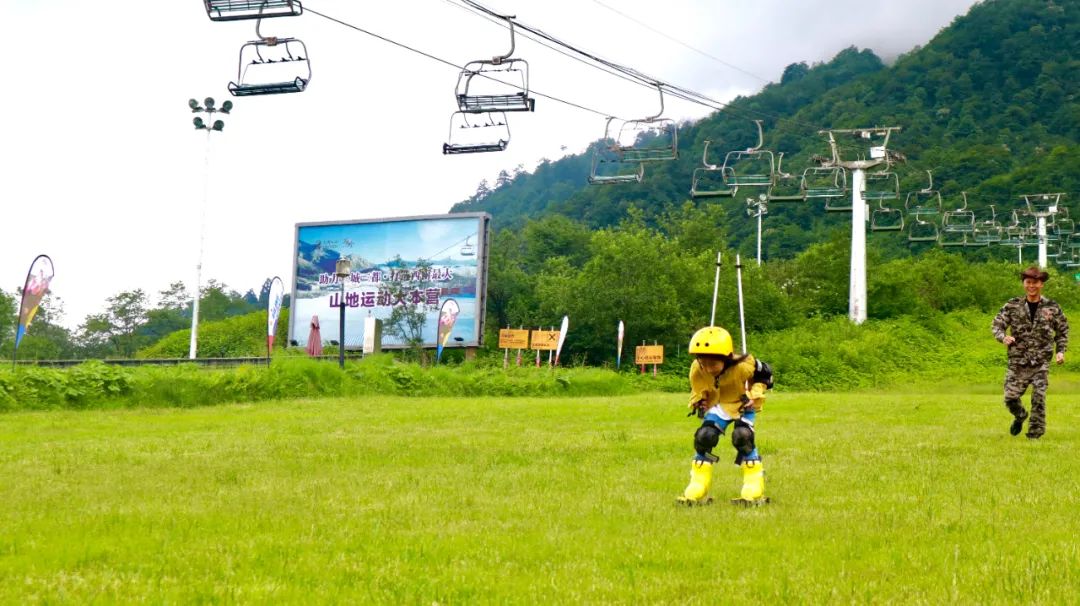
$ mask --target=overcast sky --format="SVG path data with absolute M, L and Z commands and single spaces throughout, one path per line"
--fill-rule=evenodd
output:
M 307 45 L 313 74 L 308 90 L 300 94 L 231 98 L 225 85 L 236 78 L 240 45 L 256 38 L 255 21 L 211 22 L 198 0 L 88 2 L 84 0 L 3 0 L 0 4 L 0 30 L 7 50 L 0 113 L 3 117 L 0 176 L 4 231 L 0 261 L 0 290 L 15 292 L 36 254 L 50 254 L 57 270 L 52 289 L 65 303 L 64 325 L 74 328 L 89 314 L 104 310 L 106 298 L 125 290 L 144 289 L 156 304 L 158 292 L 177 280 L 193 287 L 202 237 L 203 283 L 212 278 L 240 292 L 259 288 L 266 277 L 280 275 L 290 291 L 295 223 L 443 214 L 503 170 L 579 152 L 604 133 L 605 115 L 634 118 L 655 114 L 660 97 L 519 36 L 514 55 L 530 62 L 530 84 L 537 96 L 535 114 L 509 114 L 512 139 L 506 152 L 443 156 L 458 69 L 316 15 L 316 11 L 459 66 L 509 51 L 508 31 L 451 0 L 372 1 L 309 0 L 304 16 L 264 20 L 261 34 L 298 37 Z M 927 42 L 975 0 L 908 0 L 904 2 L 753 0 L 672 0 L 662 3 L 639 0 L 493 0 L 481 4 L 598 56 L 722 101 L 757 91 L 792 62 L 823 62 L 845 47 L 871 48 L 886 60 Z M 186 100 L 208 96 L 236 103 L 223 132 L 208 136 L 193 129 Z M 710 109 L 666 97 L 667 118 L 703 118 Z

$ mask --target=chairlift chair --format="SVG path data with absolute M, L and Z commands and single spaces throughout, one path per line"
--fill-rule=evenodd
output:
M 1057 260 L 1062 254 L 1066 254 L 1063 248 L 1060 244 L 1057 246 L 1048 246 L 1046 254 L 1049 259 Z
M 532 112 L 535 107 L 535 99 L 529 96 L 528 62 L 523 59 L 510 58 L 515 48 L 515 36 L 513 19 L 506 17 L 510 29 L 511 47 L 508 53 L 485 60 L 475 60 L 466 64 L 459 76 L 455 92 L 456 99 L 460 110 L 466 112 Z
M 535 99 L 528 97 L 528 86 L 527 63 L 524 59 L 509 59 L 497 64 L 487 61 L 473 61 L 467 64 L 460 75 L 455 93 L 459 109 L 468 112 L 530 112 L 535 110 Z
M 892 231 L 902 231 L 905 225 L 904 220 L 904 213 L 898 208 L 893 208 L 885 206 L 883 200 L 878 200 L 878 207 L 871 212 L 870 225 L 870 230 L 879 232 Z
M 691 195 L 694 199 L 716 197 L 732 197 L 736 195 L 738 188 L 730 185 L 723 179 L 723 173 L 720 168 L 695 168 L 692 175 Z
M 784 152 L 779 152 L 777 159 L 777 163 L 773 178 L 773 182 L 766 192 L 767 199 L 771 202 L 804 202 L 806 199 L 802 186 L 802 176 L 784 172 L 782 166 Z
M 948 231 L 943 227 L 939 230 L 938 237 L 938 244 L 942 247 L 963 247 L 968 245 L 967 232 L 955 231 Z
M 708 149 L 711 141 L 705 140 L 702 161 L 703 167 L 695 168 L 692 174 L 691 194 L 692 198 L 730 197 L 735 195 L 738 188 L 730 185 L 724 181 L 722 167 L 708 162 Z
M 443 145 L 443 154 L 450 155 L 504 151 L 510 140 L 510 134 L 509 125 L 505 115 L 500 112 L 491 112 L 479 114 L 468 112 L 456 111 L 451 116 L 448 141 Z
M 935 190 L 919 190 L 908 192 L 905 199 L 905 210 L 909 215 L 920 216 L 936 215 L 940 214 L 942 206 L 942 200 L 939 192 Z
M 985 244 L 992 244 L 1001 242 L 1004 230 L 1002 226 L 986 222 L 976 223 L 972 236 L 973 242 Z
M 241 46 L 237 80 L 228 84 L 228 91 L 235 96 L 247 96 L 304 92 L 311 78 L 311 66 L 306 47 L 302 41 L 294 38 L 261 38 L 257 40 L 248 42 Z
M 726 154 L 722 168 L 726 182 L 733 186 L 755 186 L 768 187 L 772 185 L 776 169 L 774 154 L 770 151 L 761 149 L 763 142 L 762 120 L 754 120 L 758 134 L 758 142 L 754 147 L 743 150 L 730 151 Z
M 928 186 L 924 189 L 908 192 L 905 198 L 905 209 L 908 214 L 917 216 L 936 215 L 940 214 L 942 207 L 942 200 L 940 192 L 934 189 L 932 171 L 926 170 L 928 177 Z
M 835 166 L 820 166 L 818 167 L 810 167 L 804 170 L 801 181 L 801 185 L 806 198 L 842 198 L 848 196 L 847 175 L 846 169 Z
M 1068 247 L 1058 258 L 1058 260 L 1065 268 L 1073 268 L 1080 267 L 1080 249 Z
M 1068 236 L 1075 233 L 1075 223 L 1070 217 L 1055 216 L 1053 222 L 1056 227 L 1058 234 L 1062 236 Z
M 660 111 L 655 115 L 639 119 L 622 121 L 612 117 L 608 118 L 604 137 L 613 141 L 612 148 L 624 162 L 638 162 L 670 161 L 678 158 L 678 129 L 673 119 L 659 117 L 664 113 L 663 88 L 658 82 L 656 86 L 660 96 Z
M 1004 228 L 996 218 L 996 213 L 994 205 L 990 205 L 990 218 L 976 221 L 974 227 L 972 234 L 972 241 L 981 244 L 991 244 L 1000 242 L 1003 236 Z
M 939 231 L 937 224 L 934 222 L 924 220 L 921 215 L 915 215 L 913 221 L 909 224 L 908 239 L 909 242 L 938 242 Z
M 587 181 L 591 184 L 612 184 L 639 183 L 643 181 L 644 175 L 644 164 L 640 162 L 628 161 L 622 159 L 615 151 L 611 145 L 602 145 L 594 147 L 590 176 Z
M 1030 235 L 1032 230 L 1031 226 L 1021 223 L 1018 212 L 1013 210 L 1012 217 L 1012 222 L 1004 227 L 1004 236 L 1000 242 L 1001 245 L 1014 246 L 1022 246 L 1029 245 Z
M 865 188 L 863 193 L 863 197 L 865 201 L 882 200 L 898 200 L 900 196 L 898 175 L 894 172 L 888 171 L 877 171 L 865 173 Z
M 953 210 L 945 211 L 942 216 L 942 230 L 946 232 L 970 234 L 974 233 L 975 221 L 975 213 L 967 208 L 967 203 L 966 192 L 961 192 L 963 199 L 962 207 Z
M 463 245 L 459 252 L 461 256 L 475 256 L 475 248 L 470 242 L 471 236 L 467 236 Z
M 213 21 L 222 21 L 245 20 L 289 16 L 298 16 L 302 14 L 303 8 L 300 1 L 296 0 L 203 0 L 208 17 Z

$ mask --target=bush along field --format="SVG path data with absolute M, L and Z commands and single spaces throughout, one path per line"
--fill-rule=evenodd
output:
M 427 366 L 399 361 L 390 353 L 347 362 L 344 371 L 335 362 L 282 354 L 275 357 L 270 365 L 215 369 L 183 365 L 175 367 L 115 367 L 94 360 L 66 370 L 29 366 L 0 369 L 0 411 L 69 408 L 193 406 L 323 396 L 387 395 L 438 396 L 557 396 L 615 395 L 646 391 L 685 392 L 689 359 L 683 351 L 670 352 L 658 376 L 640 374 L 634 365 L 625 365 L 620 373 L 610 368 L 513 366 L 503 370 L 501 352 L 492 352 L 476 361 Z M 749 336 L 751 351 L 774 366 L 778 390 L 806 391 L 863 389 L 914 384 L 962 389 L 965 384 L 999 381 L 1004 371 L 1004 348 L 988 334 L 992 314 L 966 311 L 867 322 L 855 327 L 845 318 L 811 318 L 790 329 Z
M 189 408 L 16 412 L 0 416 L 0 603 L 328 603 L 459 604 L 609 603 L 614 604 L 758 603 L 1071 604 L 1080 590 L 1078 535 L 1080 415 L 1075 385 L 1051 381 L 1048 434 L 1038 441 L 1007 435 L 1009 418 L 998 394 L 987 387 L 970 393 L 888 390 L 848 393 L 773 392 L 758 423 L 770 505 L 737 509 L 725 501 L 738 494 L 740 475 L 726 437 L 719 446 L 711 507 L 679 508 L 674 500 L 687 482 L 696 419 L 686 417 L 682 393 L 580 397 L 412 397 L 373 395 Z

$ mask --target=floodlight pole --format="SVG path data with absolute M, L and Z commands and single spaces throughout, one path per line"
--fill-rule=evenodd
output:
M 762 238 L 762 216 L 768 213 L 767 205 L 768 201 L 767 194 L 761 193 L 757 199 L 751 198 L 747 198 L 747 213 L 756 217 L 757 221 L 756 263 L 759 268 L 761 264 Z
M 196 130 L 206 130 L 207 135 L 204 156 L 203 187 L 200 220 L 199 250 L 196 268 L 196 279 L 193 296 L 192 313 L 192 322 L 190 334 L 189 353 L 189 359 L 195 359 L 197 355 L 199 304 L 201 296 L 201 269 L 203 258 L 205 234 L 205 222 L 208 193 L 210 142 L 210 136 L 212 132 L 222 132 L 224 127 L 224 121 L 219 119 L 208 124 L 214 113 L 230 114 L 233 106 L 232 101 L 225 101 L 221 108 L 216 108 L 213 97 L 207 97 L 201 106 L 196 99 L 189 99 L 189 107 L 192 113 L 203 113 L 207 116 L 205 120 L 201 117 L 193 117 L 193 123 Z
M 844 168 L 852 172 L 852 238 L 850 256 L 849 295 L 849 319 L 856 324 L 862 324 L 867 318 L 866 238 L 867 206 L 864 198 L 865 186 L 865 170 L 876 166 L 890 163 L 887 148 L 889 137 L 893 131 L 899 131 L 901 127 L 885 127 L 879 128 L 822 130 L 818 134 L 828 134 L 833 159 L 824 165 Z M 847 135 L 868 140 L 875 136 L 885 138 L 880 146 L 870 148 L 870 159 L 842 161 L 835 135 Z

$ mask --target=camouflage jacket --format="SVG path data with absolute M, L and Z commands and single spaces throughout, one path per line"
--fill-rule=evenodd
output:
M 1030 320 L 1029 310 L 1025 297 L 1016 297 L 1008 301 L 1001 309 L 992 322 L 992 331 L 995 338 L 1000 342 L 1005 338 L 1007 329 L 1016 341 L 1008 348 L 1008 363 L 1037 366 L 1047 365 L 1053 356 L 1055 347 L 1058 353 L 1064 353 L 1067 348 L 1069 326 L 1061 307 L 1053 300 L 1042 297 L 1037 308 L 1034 321 Z

